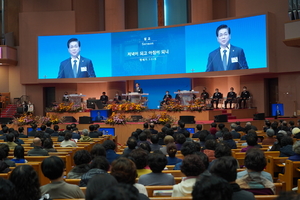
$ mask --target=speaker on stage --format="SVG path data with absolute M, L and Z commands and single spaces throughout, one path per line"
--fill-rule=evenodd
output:
M 83 117 L 79 117 L 79 124 L 91 124 L 92 122 L 92 118 L 87 116 L 81 116 Z
M 184 122 L 186 124 L 195 124 L 195 118 L 194 120 L 195 116 L 180 116 L 180 121 Z
M 265 120 L 265 113 L 258 113 L 253 115 L 253 117 L 254 115 L 253 120 Z
M 214 122 L 228 122 L 228 116 L 226 115 L 218 115 L 214 116 L 215 120 L 214 118 Z
M 65 116 L 64 119 L 64 123 L 68 123 L 77 122 L 77 120 L 72 116 Z
M 142 115 L 131 115 L 132 121 L 134 122 L 138 122 L 141 121 L 139 120 L 143 118 Z

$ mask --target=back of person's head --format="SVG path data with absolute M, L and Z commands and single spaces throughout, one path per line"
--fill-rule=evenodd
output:
M 90 132 L 93 132 L 95 130 L 95 126 L 94 125 L 90 125 L 89 128 Z
M 268 129 L 267 128 L 266 133 L 268 137 L 273 137 L 275 133 L 273 129 Z
M 7 155 L 5 151 L 1 148 L 0 149 L 0 161 L 4 160 L 6 157 L 7 159 Z
M 19 127 L 18 130 L 19 133 L 23 133 L 24 131 L 24 127 Z
M 72 123 L 71 126 L 72 129 L 76 128 L 78 126 L 74 123 Z
M 106 190 L 101 194 L 99 198 L 93 200 L 139 200 L 139 192 L 137 188 L 132 185 L 120 183 Z
M 100 173 L 102 174 L 97 174 L 95 175 L 89 180 L 87 185 L 85 199 L 88 200 L 95 200 L 99 196 L 105 191 L 110 188 L 114 186 L 118 183 L 116 179 L 111 175 L 107 173 Z
M 201 130 L 199 134 L 199 140 L 202 142 L 204 142 L 206 138 L 209 133 L 207 131 L 203 130 Z
M 245 160 L 244 162 L 247 169 L 252 170 L 258 172 L 259 172 L 263 171 L 266 166 L 266 159 L 263 151 L 262 151 L 258 148 L 250 148 L 246 153 Z
M 166 136 L 167 135 L 173 136 L 174 134 L 174 130 L 171 128 L 167 128 L 165 132 Z
M 142 141 L 146 141 L 147 139 L 147 134 L 144 132 L 142 132 L 139 136 L 139 140 Z
M 197 124 L 196 127 L 197 130 L 200 131 L 202 130 L 202 124 Z
M 171 128 L 171 124 L 170 123 L 166 123 L 164 126 L 168 128 Z
M 31 126 L 34 131 L 37 127 L 37 124 L 32 124 Z
M 213 122 L 212 124 L 211 122 L 211 127 L 217 128 L 215 127 L 217 127 L 217 124 Z
M 215 175 L 206 175 L 202 174 L 197 182 L 196 182 L 194 187 L 192 193 L 193 200 L 231 200 L 232 198 L 233 192 L 232 188 L 228 182 L 222 178 L 219 177 Z
M 137 132 L 132 132 L 131 137 L 137 138 L 136 139 L 137 141 L 139 138 L 139 136 Z
M 237 125 L 236 123 L 231 123 L 230 127 L 232 128 L 230 129 L 236 129 Z
M 217 143 L 215 139 L 210 139 L 206 141 L 205 144 L 205 148 L 209 150 L 215 150 L 217 145 Z
M 9 129 L 8 127 L 3 127 L 2 130 L 4 134 L 8 133 Z
M 144 131 L 140 129 L 136 129 L 135 133 L 136 131 L 138 134 L 139 135 Z
M 231 140 L 233 137 L 231 133 L 229 132 L 224 132 L 223 135 L 223 140 Z M 225 128 L 224 127 L 224 129 L 225 129 Z
M 53 130 L 57 132 L 59 130 L 59 126 L 58 125 L 54 125 L 53 129 L 55 129 Z
M 40 127 L 41 131 L 45 131 L 47 127 L 45 125 L 41 125 Z
M 2 129 L 7 126 L 5 123 L 2 123 L 1 126 Z
M 52 122 L 48 121 L 46 124 L 47 127 L 50 127 L 52 124 Z
M 24 147 L 20 145 L 19 145 L 15 147 L 14 150 L 14 157 L 18 159 L 24 159 Z
M 143 128 L 146 129 L 150 128 L 149 127 L 149 124 L 147 122 L 143 124 Z
M 177 152 L 177 148 L 175 144 L 174 143 L 170 143 L 166 146 L 167 148 L 167 152 L 170 158 L 171 157 L 175 157 L 175 156 Z
M 164 139 L 165 137 L 165 133 L 161 132 L 157 132 L 159 133 L 157 134 L 159 138 L 160 139 Z
M 189 155 L 185 156 L 182 162 L 181 168 L 181 172 L 187 176 L 187 177 L 192 176 L 198 176 L 206 170 L 205 166 L 201 159 L 198 155 L 194 154 Z
M 285 136 L 287 136 L 287 132 L 284 130 L 279 130 L 278 133 L 281 133 Z
M 143 143 L 142 143 L 138 146 L 149 153 L 151 152 L 151 148 L 149 144 L 145 142 Z
M 151 153 L 150 155 L 149 153 L 148 160 L 148 164 L 153 173 L 161 173 L 164 169 L 167 164 L 167 159 L 165 155 L 160 153 Z
M 14 184 L 10 181 L 1 177 L 0 178 L 0 199 L 3 200 L 17 200 L 17 198 Z
M 139 148 L 137 149 L 135 149 L 130 152 L 129 157 L 132 158 L 135 164 L 137 169 L 142 169 L 146 167 L 148 163 L 147 160 L 148 162 L 148 152 L 143 149 Z
M 277 129 L 278 125 L 278 123 L 274 123 L 274 121 L 271 125 L 272 130 L 273 129 Z
M 96 132 L 100 127 L 100 125 L 98 124 L 94 124 L 94 125 Z M 76 125 L 76 124 L 75 123 L 75 125 Z
M 88 129 L 83 129 L 82 132 L 83 136 L 89 136 L 89 132 Z
M 115 142 L 114 142 L 111 140 L 105 140 L 102 145 L 104 145 L 102 146 L 106 149 L 104 150 L 115 150 L 116 146 Z
M 248 136 L 246 140 L 248 146 L 253 146 L 257 145 L 257 139 L 255 137 L 249 136 Z
M 200 152 L 194 152 L 193 154 L 198 156 L 201 160 L 204 165 L 206 171 L 207 168 L 208 170 L 209 163 L 209 159 L 207 155 L 202 152 L 198 151 Z
M 110 166 L 108 160 L 107 161 L 106 157 L 100 156 L 98 156 L 94 158 L 91 163 L 90 166 L 91 169 L 95 168 L 105 170 L 103 171 L 108 171 Z
M 151 131 L 148 129 L 146 129 L 142 132 L 146 133 L 147 139 L 150 139 L 151 137 Z
M 216 137 L 212 134 L 209 133 L 205 139 L 205 141 L 210 140 L 216 140 Z
M 6 135 L 6 138 L 8 142 L 13 142 L 15 137 L 16 136 L 12 133 L 10 133 Z
M 284 136 L 281 140 L 281 146 L 293 145 L 293 139 L 292 138 L 288 136 Z
M 215 154 L 215 158 L 219 158 L 225 156 L 232 156 L 232 154 L 230 146 L 227 143 L 221 142 L 216 145 Z
M 157 134 L 153 134 L 152 136 L 151 134 L 151 140 L 152 144 L 157 144 L 159 140 L 159 138 Z
M 154 124 L 150 124 L 150 129 L 154 129 Z
M 164 133 L 166 133 L 166 130 L 169 128 L 165 126 L 163 127 L 162 127 L 161 131 Z
M 4 143 L 0 143 L 0 150 L 1 148 L 4 152 L 4 156 L 1 160 L 0 158 L 1 161 L 3 158 L 7 158 L 10 150 L 9 151 L 9 146 L 8 145 Z
M 91 157 L 90 153 L 86 150 L 79 150 L 78 152 L 77 150 L 73 158 L 74 160 L 75 165 L 89 164 L 91 161 Z
M 71 139 L 72 137 L 72 133 L 71 132 L 67 132 L 65 135 L 64 140 L 67 141 Z
M 294 126 L 295 122 L 294 124 L 294 121 L 289 121 L 289 125 L 292 126 Z
M 64 167 L 65 167 L 64 163 L 62 159 L 56 156 L 52 156 L 44 159 L 41 165 L 42 173 L 43 171 L 44 176 L 51 180 L 55 180 L 61 177 L 62 177 L 64 171 Z
M 184 130 L 183 133 L 183 135 L 187 138 L 191 137 L 190 136 L 190 132 L 188 130 Z
M 181 150 L 181 152 L 184 156 L 192 154 L 195 152 L 197 152 L 198 148 L 198 146 L 194 143 L 196 142 L 186 142 L 182 145 Z
M 124 157 L 120 157 L 112 162 L 111 173 L 112 177 L 113 175 L 119 183 L 134 184 L 136 180 L 137 176 L 136 166 L 134 162 L 133 161 L 129 159 Z
M 170 143 L 174 143 L 174 138 L 172 136 L 168 135 L 164 137 L 164 141 L 165 145 L 169 144 Z
M 225 156 L 215 160 L 210 170 L 211 173 L 224 179 L 229 182 L 233 182 L 236 180 L 237 176 L 237 170 L 238 166 L 237 161 L 236 159 L 230 156 Z
M 72 129 L 72 126 L 70 124 L 66 126 L 66 130 L 69 131 L 73 130 Z
M 186 142 L 186 138 L 182 133 L 178 133 L 180 134 L 177 134 L 175 138 L 175 142 L 178 144 L 182 144 Z
M 185 123 L 181 121 L 179 124 L 178 124 L 181 129 L 185 128 Z
M 129 137 L 127 141 L 127 145 L 129 149 L 135 149 L 137 145 L 137 141 L 135 137 Z
M 293 150 L 296 154 L 300 154 L 300 141 L 296 141 L 298 142 L 295 142 L 293 146 Z
M 46 150 L 47 149 L 53 148 L 53 142 L 51 138 L 47 138 L 44 140 L 43 146 Z
M 93 160 L 96 156 L 101 156 L 106 157 L 106 150 L 103 146 L 102 144 L 95 144 L 92 148 L 91 152 L 90 153 Z
M 218 123 L 218 127 L 221 131 L 225 126 L 225 124 L 220 123 L 219 125 Z
M 9 180 L 15 185 L 15 189 L 16 195 L 19 199 L 36 199 L 36 200 L 40 199 L 41 195 L 40 188 L 39 178 L 37 173 L 31 165 L 20 165 L 15 168 L 10 175 Z

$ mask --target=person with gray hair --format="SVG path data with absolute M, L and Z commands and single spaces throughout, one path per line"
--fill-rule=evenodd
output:
M 241 138 L 240 132 L 239 134 L 235 129 L 237 128 L 237 124 L 235 123 L 231 123 L 231 127 L 230 125 L 231 129 L 231 132 L 230 132 L 232 135 L 233 139 L 237 139 Z
M 89 137 L 89 133 L 88 129 L 83 129 L 82 132 L 83 136 L 79 139 L 79 142 L 89 142 L 93 141 L 93 139 Z
M 296 141 L 298 142 L 295 142 L 293 146 L 293 150 L 295 153 L 294 155 L 289 157 L 288 160 L 295 161 L 300 161 L 300 141 Z
M 273 137 L 275 133 L 273 129 L 267 129 L 266 132 L 267 137 L 264 138 L 262 142 L 262 145 L 270 145 L 270 146 L 274 144 L 276 141 L 277 140 Z
M 281 133 L 285 136 L 287 136 L 287 132 L 284 130 L 279 130 L 278 133 Z

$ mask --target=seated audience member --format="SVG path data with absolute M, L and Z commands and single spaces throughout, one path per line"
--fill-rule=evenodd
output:
M 223 128 L 225 128 L 225 125 L 222 123 L 218 124 L 218 126 L 219 129 L 216 133 L 216 137 L 218 138 L 223 137 Z
M 0 150 L 0 173 L 8 173 L 10 170 L 9 166 L 10 167 L 7 163 L 6 163 L 4 159 L 5 159 L 6 155 L 6 153 L 1 147 Z M 14 165 L 15 167 L 15 164 Z
M 16 146 L 14 150 L 14 158 L 12 160 L 13 162 L 18 163 L 27 163 L 27 161 L 24 157 L 24 147 L 22 146 Z
M 49 156 L 48 152 L 46 150 L 42 149 L 42 144 L 41 139 L 37 137 L 38 138 L 34 138 L 33 140 L 33 144 L 34 148 L 28 151 L 27 155 L 30 156 Z
M 217 128 L 216 130 L 217 124 L 213 122 L 210 126 L 212 127 L 209 129 L 210 134 L 214 135 L 215 136 L 217 132 Z
M 216 140 L 212 139 L 210 139 L 206 141 L 205 144 L 205 150 L 204 148 L 203 153 L 207 155 L 209 159 L 209 162 L 212 162 L 215 158 L 216 160 L 215 155 L 215 151 L 217 143 Z
M 233 139 L 237 139 L 241 138 L 240 132 L 239 134 L 236 130 L 237 126 L 235 123 L 233 123 L 229 126 L 231 127 L 231 132 L 230 132 L 232 135 Z
M 129 153 L 129 158 L 132 158 L 136 166 L 137 170 L 138 177 L 140 177 L 142 175 L 147 174 L 153 172 L 150 169 L 146 168 L 148 164 L 148 152 L 140 148 L 132 150 L 130 154 Z
M 92 160 L 96 157 L 99 156 L 107 157 L 106 156 L 106 150 L 103 146 L 102 144 L 95 144 L 92 148 L 91 152 L 90 152 Z
M 4 152 L 4 156 L 3 154 L 2 157 L 0 160 L 5 162 L 9 167 L 14 167 L 16 166 L 14 161 L 10 160 L 8 157 L 10 149 L 9 149 L 8 145 L 4 143 L 0 143 L 0 150 L 1 148 Z
M 67 132 L 65 135 L 65 137 L 63 141 L 61 142 L 60 146 L 63 147 L 77 147 L 76 143 L 70 139 L 72 139 L 72 134 L 71 132 Z
M 252 130 L 250 129 L 257 131 L 258 130 L 257 127 L 254 126 L 250 123 L 252 122 L 246 122 L 244 130 L 244 132 L 247 132 L 247 130 Z
M 77 139 L 78 141 L 81 137 L 79 133 L 78 128 L 74 128 L 72 134 L 72 139 Z
M 50 134 L 44 131 L 46 131 L 46 126 L 45 125 L 41 125 L 40 129 L 42 130 L 38 131 L 38 132 L 40 136 L 40 138 L 45 138 L 43 139 L 47 138 L 50 138 Z M 35 137 L 37 137 L 36 135 Z
M 197 182 L 196 182 L 194 187 L 192 193 L 193 200 L 232 200 L 233 193 L 232 188 L 228 182 L 222 178 L 219 177 L 215 175 L 207 175 L 202 174 Z
M 162 149 L 162 146 L 158 144 L 159 138 L 157 134 L 153 134 L 152 136 L 151 134 L 151 141 L 153 143 L 149 146 L 151 147 L 151 151 L 160 150 L 161 147 Z
M 271 122 L 269 120 L 265 120 L 265 125 L 263 127 L 263 131 L 265 132 L 269 129 L 271 129 Z
M 24 132 L 24 127 L 19 127 L 18 130 L 20 139 L 21 138 L 28 138 L 28 135 L 25 135 Z
M 50 137 L 55 136 L 59 136 L 59 126 L 58 125 L 54 125 L 53 127 L 54 131 L 50 134 L 52 136 Z
M 275 194 L 275 187 L 273 183 L 272 176 L 268 173 L 263 171 L 267 164 L 264 152 L 257 148 L 252 148 L 247 151 L 245 159 L 245 167 L 247 168 L 246 172 L 242 172 L 243 176 L 239 176 L 242 175 L 238 173 L 238 178 L 236 182 L 242 189 L 246 189 L 250 191 L 255 195 L 264 194 L 268 194 L 270 195 Z
M 167 152 L 169 156 L 167 158 L 167 165 L 176 165 L 178 163 L 182 162 L 182 159 L 180 159 L 176 157 L 177 149 L 175 144 L 173 143 L 171 143 L 167 145 Z
M 64 134 L 68 133 L 72 133 L 72 127 L 69 123 L 67 126 L 66 124 L 66 130 L 64 130 Z
M 165 130 L 165 134 L 168 135 L 169 135 L 175 138 L 178 133 L 179 132 L 173 132 L 175 131 L 171 128 L 168 128 Z
M 39 178 L 37 173 L 32 166 L 28 165 L 20 165 L 15 168 L 12 172 L 9 178 L 9 179 L 15 186 L 15 191 L 16 199 L 14 200 L 21 200 L 25 199 L 30 200 L 35 200 L 44 199 L 42 200 L 48 199 L 46 195 L 42 197 L 41 193 L 40 188 Z
M 154 129 L 154 125 L 155 126 L 152 122 L 150 125 L 150 129 L 149 129 L 152 135 L 153 134 L 158 134 L 158 131 Z
M 288 159 L 292 161 L 300 161 L 300 141 L 296 141 L 293 146 L 293 150 L 295 154 L 294 155 L 289 157 Z
M 230 147 L 227 143 L 221 142 L 217 144 L 215 150 L 215 158 L 217 159 L 214 159 L 214 160 L 210 162 L 209 166 L 209 170 L 212 167 L 215 161 L 216 160 L 219 158 L 226 156 L 232 156 L 232 152 Z
M 226 180 L 230 185 L 233 191 L 233 193 L 232 200 L 241 200 L 239 199 L 248 200 L 255 200 L 255 199 L 254 195 L 250 192 L 242 190 L 241 190 L 240 186 L 236 183 L 237 175 L 237 171 L 238 165 L 236 159 L 230 156 L 225 156 L 216 160 L 210 170 L 211 173 Z
M 114 176 L 119 183 L 123 183 L 132 185 L 137 188 L 141 196 L 141 194 L 144 194 L 145 196 L 149 196 L 148 195 L 147 191 L 144 185 L 137 183 L 136 182 L 137 174 L 136 167 L 133 161 L 129 159 L 124 157 L 120 157 L 112 163 L 111 170 L 111 175 Z
M 42 172 L 46 178 L 47 177 L 51 182 L 51 183 L 41 186 L 40 189 L 42 195 L 47 194 L 49 194 L 50 198 L 53 199 L 64 199 L 81 198 L 85 198 L 84 194 L 78 185 L 70 184 L 66 183 L 63 178 L 64 174 L 64 163 L 62 159 L 56 156 L 50 156 L 52 157 L 45 158 L 42 163 L 41 166 Z
M 184 137 L 185 135 L 186 141 L 191 142 L 194 140 L 191 138 L 190 137 L 190 132 L 187 130 L 186 129 L 183 133 Z
M 118 184 L 117 180 L 111 175 L 107 173 L 102 173 L 104 174 L 98 174 L 91 178 L 88 184 L 87 185 L 86 191 L 85 200 L 94 200 L 98 199 L 101 194 L 105 191 Z
M 89 134 L 90 138 L 98 138 L 100 136 L 97 130 L 95 130 L 95 126 L 94 125 L 90 125 L 89 128 L 89 132 L 90 130 Z
M 186 130 L 185 125 L 186 124 L 182 121 L 178 121 L 179 129 L 178 127 L 177 133 L 182 133 Z
M 267 129 L 266 132 L 267 137 L 263 139 L 265 140 L 262 141 L 262 145 L 270 145 L 270 146 L 274 144 L 276 140 L 277 139 L 273 138 L 274 134 L 274 130 L 272 129 Z
M 197 132 L 193 134 L 192 138 L 199 138 L 200 134 L 202 130 L 202 124 L 197 124 L 196 126 Z
M 235 141 L 233 140 L 232 135 L 230 132 L 224 132 L 223 135 L 223 142 L 227 143 L 230 147 L 232 149 L 237 149 L 237 146 Z
M 147 143 L 141 143 L 139 147 L 145 150 L 149 153 L 151 152 L 151 148 L 149 144 Z
M 300 139 L 300 128 L 297 127 L 292 129 L 292 133 L 294 138 Z
M 209 164 L 209 160 L 207 156 L 207 155 L 202 152 L 194 152 L 193 155 L 197 155 L 201 160 L 205 168 L 205 171 L 201 174 L 208 174 L 209 176 L 210 172 L 208 170 Z
M 184 157 L 188 155 L 194 154 L 196 152 L 200 151 L 199 148 L 199 146 L 194 142 L 186 142 L 182 145 L 181 152 Z M 181 168 L 182 162 L 180 162 L 175 165 L 174 170 L 180 170 Z
M 57 150 L 53 148 L 53 142 L 51 138 L 46 138 L 48 139 L 45 139 L 43 146 L 46 151 L 49 152 L 57 152 Z
M 274 131 L 274 133 L 276 136 L 279 130 L 278 127 L 278 121 L 277 123 L 276 121 L 271 124 L 271 129 L 275 130 Z
M 67 178 L 70 179 L 81 179 L 82 175 L 88 172 L 90 169 L 89 163 L 91 162 L 91 157 L 89 152 L 85 150 L 79 150 L 78 152 L 77 150 L 73 158 L 74 162 L 76 166 L 71 169 L 67 175 Z
M 93 139 L 89 137 L 89 133 L 87 129 L 83 129 L 82 131 L 82 135 L 83 134 L 79 140 L 79 142 L 92 142 L 93 140 Z
M 24 144 L 24 141 L 23 140 L 19 138 L 19 133 L 16 131 L 13 132 L 13 133 L 15 137 L 14 142 L 15 143 L 18 145 Z
M 210 133 L 206 130 L 201 130 L 203 131 L 200 131 L 199 135 L 199 139 L 200 143 L 199 141 L 201 148 L 205 148 L 205 144 L 206 138 L 209 134 Z
M 246 141 L 248 146 L 246 148 L 242 148 L 241 151 L 242 152 L 247 152 L 249 149 L 254 148 L 260 148 L 256 145 L 258 145 L 257 142 L 256 138 L 251 136 L 248 136 Z
M 183 159 L 181 167 L 181 172 L 186 176 L 180 183 L 173 186 L 172 198 L 173 197 L 177 197 L 190 196 L 198 176 L 206 170 L 206 169 L 202 161 L 198 155 L 194 154 L 190 155 L 188 155 Z
M 241 128 L 240 121 L 236 121 L 238 122 L 235 122 L 236 126 L 235 131 L 238 132 L 244 132 L 244 128 L 242 126 Z
M 118 184 L 113 187 L 111 187 L 102 193 L 97 200 L 149 200 L 149 198 L 143 195 L 139 194 L 139 191 L 133 186 L 129 184 L 125 184 L 122 183 Z
M 295 128 L 295 122 L 293 121 L 289 121 L 289 131 L 292 131 L 293 128 Z
M 33 124 L 31 125 L 32 131 L 31 131 L 26 135 L 31 136 L 35 136 L 37 132 L 36 128 L 37 130 L 37 125 L 35 124 Z
M 64 131 L 61 131 L 60 133 L 59 131 L 59 135 L 57 139 L 57 142 L 62 142 L 64 140 L 65 136 L 65 132 Z
M 167 145 L 159 149 L 166 155 L 167 155 L 167 151 L 166 146 L 171 143 L 174 143 L 174 138 L 172 136 L 166 135 L 168 136 L 165 136 L 164 140 L 164 144 Z
M 9 149 L 14 149 L 18 144 L 17 145 L 14 141 L 15 139 L 15 135 L 13 133 L 9 133 L 6 135 L 6 139 L 7 143 L 6 143 L 9 147 Z
M 174 176 L 169 174 L 163 173 L 162 172 L 166 166 L 167 164 L 167 159 L 165 155 L 161 153 L 150 153 L 148 157 L 148 164 L 152 172 L 147 174 L 145 174 L 139 177 L 138 183 L 139 183 L 146 186 L 157 185 L 175 185 Z
M 115 159 L 116 159 L 121 155 L 117 154 L 116 155 L 115 148 L 116 150 L 116 146 L 115 142 L 114 142 L 111 140 L 106 140 L 106 142 L 105 140 L 103 144 L 102 144 L 106 151 L 106 157 L 110 165 Z
M 138 146 L 140 146 L 141 143 L 148 143 L 150 145 L 151 144 L 147 139 L 147 134 L 144 132 L 142 132 L 139 136 Z
M 284 136 L 284 134 L 280 133 L 279 132 L 276 136 L 276 141 L 271 148 L 270 151 L 280 151 L 281 146 L 282 148 L 281 141 L 281 140 Z
M 165 145 L 164 141 L 165 135 L 165 133 L 161 132 L 158 133 L 159 140 L 158 144 L 161 145 Z
M 14 184 L 10 181 L 1 177 L 0 178 L 0 199 L 3 200 L 21 200 L 21 199 L 17 197 L 15 192 L 15 188 Z
M 46 124 L 46 127 L 45 132 L 50 134 L 51 135 L 54 131 L 55 130 L 51 129 L 52 122 L 48 121 Z
M 107 170 L 108 172 L 110 166 L 106 158 L 101 156 L 97 156 L 99 157 L 94 158 L 91 163 L 90 165 L 90 169 L 86 173 L 82 174 L 80 183 L 79 184 L 80 187 L 86 187 L 89 181 L 94 175 L 98 174 L 107 173 Z
M 181 150 L 182 145 L 186 142 L 186 137 L 181 133 L 177 134 L 176 133 L 175 140 L 175 145 L 176 143 L 177 150 Z
M 127 141 L 127 147 L 124 149 L 123 154 L 123 155 L 127 155 L 133 150 L 137 147 L 137 141 L 135 137 L 129 137 Z
M 103 136 L 103 131 L 100 130 L 100 125 L 98 124 L 94 124 L 95 128 L 95 131 L 97 131 L 99 136 Z
M 285 136 L 281 139 L 281 144 L 280 153 L 279 157 L 289 157 L 294 155 L 296 153 L 293 150 L 293 139 L 291 137 Z

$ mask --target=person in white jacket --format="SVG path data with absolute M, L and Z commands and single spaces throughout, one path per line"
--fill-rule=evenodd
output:
M 173 197 L 181 197 L 190 196 L 192 192 L 194 186 L 197 180 L 198 176 L 206 170 L 205 166 L 204 166 L 203 162 L 199 156 L 195 154 L 191 154 L 193 155 L 186 155 L 184 159 L 181 166 L 181 172 L 187 176 L 180 182 L 180 183 L 173 186 L 172 198 Z

